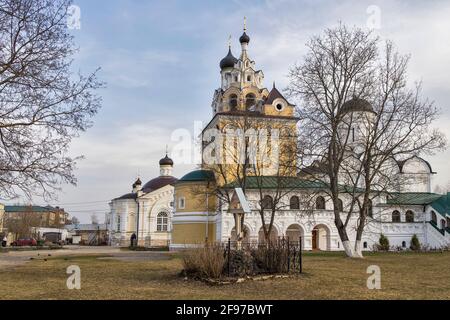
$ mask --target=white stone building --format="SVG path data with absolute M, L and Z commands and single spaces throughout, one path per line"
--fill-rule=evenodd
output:
M 131 243 L 131 239 L 135 237 L 139 246 L 168 246 L 170 240 L 171 220 L 173 213 L 173 203 L 174 183 L 178 180 L 172 176 L 173 162 L 167 155 L 159 161 L 160 169 L 160 176 L 149 181 L 143 185 L 139 177 L 132 187 L 132 192 L 112 200 L 110 203 L 110 212 L 107 217 L 110 242 L 111 246 L 129 246 Z

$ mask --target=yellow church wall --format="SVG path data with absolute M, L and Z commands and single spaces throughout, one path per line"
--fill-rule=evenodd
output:
M 209 223 L 207 228 L 207 223 L 187 223 L 177 224 L 173 223 L 172 240 L 172 244 L 179 245 L 195 245 L 204 244 L 206 240 L 206 233 L 208 227 L 208 242 L 216 242 L 216 223 Z
M 297 147 L 297 125 L 295 119 L 277 119 L 260 117 L 256 118 L 232 117 L 222 116 L 218 119 L 209 125 L 222 131 L 228 126 L 245 129 L 241 127 L 251 128 L 256 130 L 266 128 L 279 129 L 279 138 L 278 153 L 272 153 L 270 149 L 263 151 L 258 157 L 266 162 L 258 161 L 256 167 L 258 172 L 254 173 L 248 172 L 247 175 L 270 175 L 295 176 L 297 171 L 296 165 Z M 238 148 L 229 149 L 230 141 L 224 141 L 223 152 L 224 158 L 228 156 L 227 160 L 231 160 L 231 163 L 225 163 L 208 165 L 204 164 L 204 168 L 212 171 L 216 173 L 216 184 L 220 186 L 232 182 L 244 176 L 242 164 L 239 165 L 235 163 L 238 158 Z M 268 142 L 267 147 L 272 147 Z
M 264 106 L 264 114 L 270 116 L 274 116 L 293 117 L 294 115 L 294 109 L 292 106 L 288 106 L 284 107 L 284 109 L 280 111 L 277 110 L 274 105 L 270 104 L 268 104 Z
M 216 197 L 213 193 L 213 187 L 207 188 L 204 182 L 184 182 L 182 183 L 176 183 L 175 188 L 176 212 L 215 212 L 216 208 Z M 185 199 L 185 204 L 184 208 L 179 208 L 179 201 L 180 197 Z M 207 201 L 209 210 L 207 210 Z

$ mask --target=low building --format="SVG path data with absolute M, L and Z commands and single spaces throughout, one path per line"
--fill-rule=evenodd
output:
M 59 228 L 50 228 L 40 227 L 38 228 L 33 228 L 33 235 L 34 233 L 37 239 L 38 240 L 42 240 L 46 242 L 57 243 L 65 243 L 68 237 L 68 230 Z
M 108 245 L 108 232 L 106 224 L 73 224 L 71 225 L 66 225 L 65 228 L 68 232 L 68 239 L 72 239 L 72 243 L 76 244 L 85 245 Z M 73 241 L 73 239 L 77 239 L 77 241 Z

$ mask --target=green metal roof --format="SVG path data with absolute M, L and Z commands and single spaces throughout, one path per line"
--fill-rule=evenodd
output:
M 49 207 L 36 206 L 16 205 L 7 205 L 4 207 L 5 211 L 6 212 L 45 212 L 57 210 L 55 208 L 48 206 Z
M 431 207 L 434 209 L 443 216 L 450 215 L 450 193 L 447 193 L 447 195 L 444 195 L 439 198 L 433 202 L 431 203 Z
M 319 181 L 314 181 L 305 179 L 301 179 L 297 177 L 290 177 L 268 176 L 250 176 L 246 178 L 246 188 L 249 189 L 314 189 L 319 189 L 328 188 L 327 184 Z M 237 182 L 233 182 L 226 185 L 225 188 L 235 188 L 241 185 Z
M 387 200 L 387 204 L 394 205 L 425 205 L 429 204 L 443 196 L 438 194 L 432 193 L 407 192 L 405 193 L 390 193 Z
M 184 176 L 180 179 L 179 178 L 178 182 L 185 182 L 204 181 L 214 181 L 215 179 L 214 174 L 212 171 L 206 170 L 197 170 L 189 173 Z

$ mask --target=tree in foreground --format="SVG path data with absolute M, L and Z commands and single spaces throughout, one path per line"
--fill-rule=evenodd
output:
M 97 80 L 95 72 L 86 76 L 72 73 L 72 57 L 77 50 L 66 25 L 68 16 L 67 11 L 71 1 L 65 0 L 0 0 L 0 197 L 5 198 L 13 198 L 23 194 L 29 197 L 36 195 L 48 198 L 53 196 L 60 183 L 76 184 L 76 180 L 73 172 L 77 161 L 80 157 L 69 157 L 68 150 L 71 140 L 92 125 L 91 119 L 100 107 L 101 99 L 94 92 L 103 85 Z
M 300 100 L 299 158 L 302 165 L 322 168 L 310 177 L 328 184 L 327 192 L 332 201 L 335 224 L 347 255 L 351 257 L 362 257 L 361 248 L 361 238 L 367 222 L 367 216 L 372 212 L 372 201 L 374 197 L 396 190 L 399 184 L 398 175 L 392 174 L 396 159 L 401 160 L 424 153 L 430 153 L 445 147 L 445 139 L 439 131 L 433 130 L 431 126 L 438 113 L 433 104 L 421 97 L 420 85 L 409 87 L 407 80 L 408 57 L 399 55 L 389 41 L 385 46 L 380 46 L 380 40 L 369 32 L 358 28 L 350 29 L 341 24 L 336 27 L 325 31 L 323 35 L 314 37 L 308 43 L 308 52 L 303 63 L 291 69 L 290 78 L 289 93 Z M 351 243 L 349 228 L 356 211 L 358 219 L 355 242 Z M 346 194 L 351 200 L 343 211 L 340 198 L 340 194 Z

